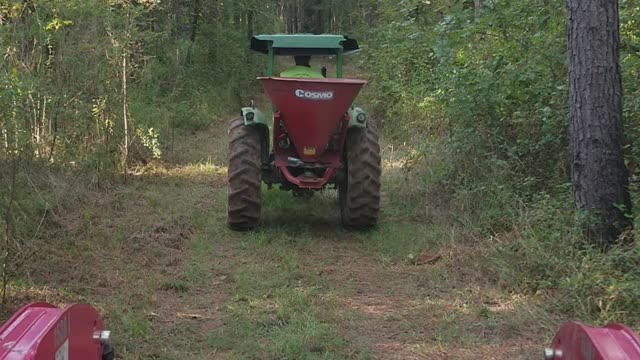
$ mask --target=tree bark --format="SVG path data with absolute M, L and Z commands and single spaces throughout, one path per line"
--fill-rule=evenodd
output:
M 124 149 L 123 170 L 124 182 L 126 183 L 128 179 L 129 150 L 130 140 L 130 135 L 128 105 L 128 88 L 127 90 L 128 82 L 127 59 L 130 54 L 128 48 L 131 34 L 130 21 L 131 13 L 129 9 L 127 13 L 127 25 L 122 47 L 122 85 L 122 106 L 123 114 L 124 136 Z
M 127 52 L 125 51 L 123 55 L 122 62 L 122 84 L 123 106 L 123 112 L 124 134 L 124 166 L 123 173 L 125 184 L 127 181 L 128 168 L 129 152 L 129 126 L 128 113 L 127 90 Z
M 1 291 L 2 303 L 3 309 L 7 304 L 6 291 L 9 279 L 9 263 L 12 257 L 11 247 L 13 221 L 12 221 L 13 213 L 12 215 L 13 204 L 15 200 L 16 192 L 17 155 L 18 154 L 13 154 L 12 162 L 11 185 L 9 199 L 9 201 L 5 215 L 4 247 L 4 252 L 2 262 L 2 287 Z
M 250 41 L 253 36 L 254 34 L 254 11 L 256 10 L 250 9 L 248 10 L 247 11 L 247 36 Z
M 199 17 L 200 19 L 201 7 L 200 0 L 194 0 L 194 10 L 192 15 L 191 32 L 190 39 L 191 43 L 194 43 L 196 39 L 197 35 L 198 25 Z
M 294 13 L 293 18 L 293 29 L 292 33 L 298 33 L 299 31 L 299 27 L 300 23 L 299 19 L 300 7 L 300 1 L 302 0 L 295 0 L 295 4 L 293 9 Z
M 302 0 L 302 22 L 301 26 L 304 33 L 320 34 L 324 32 L 323 5 L 322 0 Z
M 294 5 L 286 1 L 284 6 L 286 10 L 284 12 L 285 21 L 287 26 L 286 32 L 290 34 L 293 33 L 293 13 L 292 9 Z
M 481 15 L 482 1 L 483 0 L 474 0 L 474 19 L 476 22 L 479 21 Z
M 569 70 L 569 98 L 573 189 L 576 205 L 592 215 L 586 229 L 591 241 L 597 244 L 606 245 L 614 243 L 623 232 L 631 226 L 630 218 L 631 204 L 628 188 L 628 171 L 624 162 L 623 153 L 622 92 L 619 59 L 619 24 L 617 0 L 567 0 L 567 27 Z

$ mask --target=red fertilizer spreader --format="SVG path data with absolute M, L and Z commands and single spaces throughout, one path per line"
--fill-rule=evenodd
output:
M 47 303 L 35 303 L 22 307 L 0 327 L 0 360 L 115 360 L 115 355 L 109 341 L 110 332 L 106 330 L 98 313 L 92 306 L 85 304 L 74 304 L 63 310 Z M 577 322 L 570 322 L 561 327 L 553 339 L 551 347 L 544 349 L 543 359 L 548 360 L 640 360 L 640 338 L 628 327 L 617 324 L 610 324 L 603 327 L 590 327 Z

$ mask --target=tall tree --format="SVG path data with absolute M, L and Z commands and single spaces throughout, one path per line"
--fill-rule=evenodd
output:
M 476 22 L 479 21 L 481 13 L 482 4 L 482 0 L 474 0 L 474 19 Z
M 307 33 L 320 34 L 324 32 L 324 19 L 323 15 L 324 11 L 324 7 L 323 0 L 302 0 L 302 23 L 300 24 L 303 32 Z
M 193 4 L 193 15 L 191 25 L 191 32 L 190 39 L 191 43 L 194 43 L 196 39 L 198 27 L 198 22 L 201 15 L 201 4 L 200 0 L 194 0 Z
M 631 224 L 630 217 L 631 204 L 628 188 L 628 172 L 623 157 L 622 91 L 619 58 L 619 20 L 617 0 L 567 0 L 567 33 L 568 39 L 570 124 L 572 164 L 572 177 L 575 201 L 578 207 L 591 213 L 593 221 L 589 222 L 587 230 L 592 241 L 604 245 L 613 243 Z

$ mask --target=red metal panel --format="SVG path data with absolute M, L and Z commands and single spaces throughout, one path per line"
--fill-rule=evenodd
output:
M 258 77 L 278 111 L 285 126 L 287 134 L 293 144 L 299 159 L 305 162 L 317 162 L 321 160 L 332 135 L 336 131 L 340 132 L 339 125 L 349 107 L 366 81 L 351 79 L 316 78 L 312 79 L 269 77 Z M 276 155 L 279 151 L 277 145 L 278 138 L 274 138 L 274 145 L 276 149 Z
M 629 328 L 625 326 L 617 324 L 611 324 L 600 328 L 590 327 L 577 322 L 573 322 L 563 325 L 554 338 L 552 344 L 552 350 L 556 353 L 549 359 L 576 360 L 636 360 L 640 359 L 640 340 L 636 334 Z
M 93 338 L 94 332 L 104 330 L 104 325 L 95 309 L 87 304 L 74 304 L 63 310 L 46 303 L 33 303 L 22 308 L 11 317 L 0 329 L 0 360 L 81 360 L 100 360 L 102 356 L 102 344 Z
M 310 176 L 304 174 L 297 176 L 293 176 L 287 167 L 280 167 L 283 174 L 288 181 L 296 185 L 300 188 L 305 189 L 321 189 L 329 180 L 334 173 L 334 168 L 330 168 L 326 169 L 322 177 Z
M 23 359 L 35 359 L 35 348 L 48 327 L 54 322 L 59 310 L 50 304 L 42 303 L 33 303 L 23 307 L 14 314 L 0 329 L 0 359 L 6 360 Z
M 293 144 L 283 148 L 279 145 L 282 139 L 286 144 L 290 140 L 280 112 L 274 113 L 274 126 L 273 133 L 274 137 L 275 163 L 287 180 L 301 188 L 320 189 L 331 179 L 335 169 L 341 166 L 341 157 L 348 128 L 349 117 L 345 114 L 336 131 L 330 135 L 329 146 L 325 150 L 318 161 L 314 162 L 307 162 L 297 165 L 307 169 L 326 169 L 324 175 L 320 177 L 315 175 L 315 172 L 308 172 L 297 176 L 293 175 L 289 169 L 291 165 L 290 158 L 298 158 L 299 156 Z

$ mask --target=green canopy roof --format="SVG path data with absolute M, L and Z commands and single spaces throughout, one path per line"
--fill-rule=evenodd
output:
M 339 49 L 343 49 L 345 54 L 358 51 L 359 47 L 357 41 L 342 35 L 326 34 L 319 35 L 307 34 L 278 34 L 268 35 L 267 34 L 254 36 L 251 41 L 251 45 L 250 49 L 267 55 L 270 42 L 273 47 L 275 55 L 333 55 L 337 54 Z

